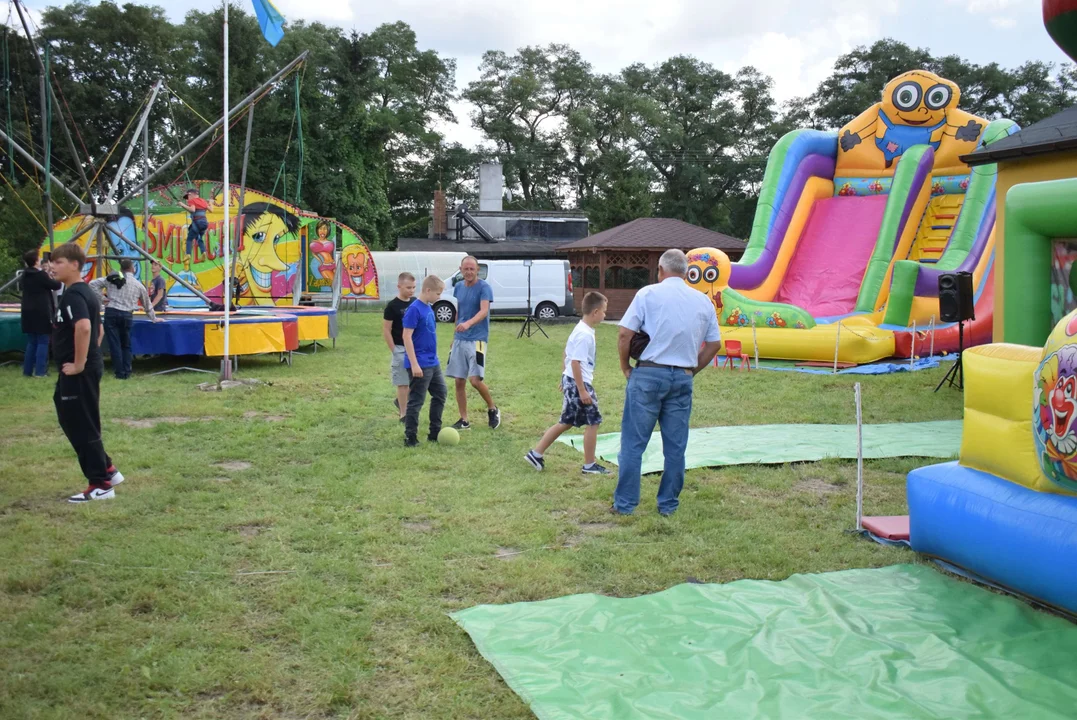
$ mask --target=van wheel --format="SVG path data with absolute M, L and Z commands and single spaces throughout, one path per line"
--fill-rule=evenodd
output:
M 450 302 L 439 302 L 434 305 L 433 309 L 436 321 L 444 323 L 454 323 L 456 318 L 456 311 Z
M 554 304 L 547 302 L 540 304 L 535 310 L 535 316 L 540 320 L 552 320 L 557 318 L 559 314 L 558 309 Z

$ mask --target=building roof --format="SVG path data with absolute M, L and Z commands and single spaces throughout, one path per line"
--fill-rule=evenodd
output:
M 509 240 L 492 243 L 479 240 L 459 242 L 426 238 L 398 238 L 397 249 L 402 252 L 463 252 L 481 259 L 565 259 L 559 251 L 560 246 L 556 243 L 548 241 L 523 241 Z
M 661 250 L 675 248 L 687 251 L 695 248 L 710 247 L 726 251 L 745 251 L 746 242 L 738 239 L 675 219 L 665 218 L 640 218 L 571 243 L 559 245 L 561 251 L 578 250 L 619 249 L 623 248 Z
M 1077 105 L 1034 124 L 1012 135 L 998 140 L 990 145 L 982 146 L 972 153 L 960 158 L 969 165 L 979 165 L 1017 158 L 1077 149 Z

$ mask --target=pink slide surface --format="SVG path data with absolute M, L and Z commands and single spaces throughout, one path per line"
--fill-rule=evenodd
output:
M 775 301 L 800 307 L 816 318 L 848 314 L 854 310 L 865 270 L 875 246 L 887 201 L 887 195 L 861 197 L 833 197 L 819 200 L 814 204 Z

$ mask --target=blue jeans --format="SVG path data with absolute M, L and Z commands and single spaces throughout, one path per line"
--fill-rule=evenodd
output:
M 115 377 L 119 379 L 127 379 L 132 372 L 131 328 L 133 324 L 133 313 L 106 307 L 104 315 L 104 326 L 106 339 L 108 344 Z
M 205 218 L 193 220 L 190 224 L 186 241 L 186 251 L 188 256 L 192 255 L 193 244 L 196 240 L 201 251 L 205 254 L 206 250 L 202 237 L 208 227 L 208 222 Z
M 24 355 L 23 374 L 28 377 L 32 375 L 45 376 L 47 369 L 48 352 L 50 336 L 46 334 L 27 334 L 27 344 Z
M 658 511 L 663 514 L 672 514 L 680 504 L 678 498 L 684 484 L 685 458 L 692 404 L 693 376 L 684 370 L 677 369 L 644 367 L 633 370 L 627 383 L 621 429 L 621 440 L 618 458 L 618 482 L 614 495 L 614 507 L 619 513 L 630 514 L 640 502 L 641 461 L 657 421 L 660 425 L 665 463 L 657 496 Z

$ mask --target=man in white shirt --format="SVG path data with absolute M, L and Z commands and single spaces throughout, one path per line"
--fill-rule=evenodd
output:
M 687 258 L 681 250 L 670 249 L 660 257 L 658 283 L 645 287 L 637 293 L 620 323 L 618 346 L 621 368 L 627 379 L 618 460 L 619 479 L 611 512 L 631 515 L 640 500 L 641 461 L 656 424 L 660 424 L 665 464 L 657 496 L 658 511 L 664 516 L 672 515 L 677 509 L 684 480 L 686 447 L 688 439 L 694 375 L 707 366 L 720 349 L 720 333 L 714 306 L 710 299 L 684 282 L 688 267 Z M 650 337 L 635 369 L 629 365 L 632 338 L 639 331 Z

